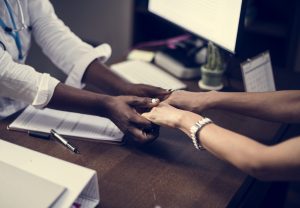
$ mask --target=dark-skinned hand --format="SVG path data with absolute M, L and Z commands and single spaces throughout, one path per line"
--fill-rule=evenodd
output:
M 143 97 L 157 98 L 162 101 L 167 98 L 170 95 L 170 91 L 161 88 L 143 84 L 129 84 L 125 86 L 124 87 L 123 93 L 126 95 L 132 95 L 136 96 Z
M 134 96 L 109 96 L 105 102 L 105 116 L 111 119 L 120 129 L 125 135 L 133 137 L 133 139 L 141 143 L 146 143 L 152 141 L 158 137 L 159 132 L 159 128 L 146 119 L 141 116 L 138 110 L 143 109 L 151 109 L 159 104 L 159 99 L 157 102 L 153 102 L 151 98 L 147 98 Z

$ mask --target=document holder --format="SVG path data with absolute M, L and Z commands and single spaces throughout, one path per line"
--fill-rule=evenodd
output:
M 55 200 L 51 206 L 53 208 L 64 208 L 71 207 L 74 203 L 81 206 L 79 208 L 93 208 L 97 206 L 100 200 L 99 193 L 97 175 L 96 171 L 74 164 L 22 147 L 5 141 L 0 139 L 0 162 L 7 164 L 27 173 L 34 177 L 46 180 L 49 184 L 45 183 L 45 188 L 52 184 L 56 184 L 58 188 L 63 187 L 65 188 L 64 192 Z M 0 186 L 0 193 L 5 193 L 4 186 Z M 18 200 L 18 195 L 16 195 L 14 200 Z M 4 171 L 0 169 L 0 174 Z M 28 191 L 30 192 L 30 187 L 28 187 Z M 25 205 L 21 207 L 29 207 Z M 0 202 L 0 207 L 2 207 Z

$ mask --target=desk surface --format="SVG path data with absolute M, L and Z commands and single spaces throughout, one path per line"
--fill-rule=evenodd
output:
M 10 142 L 68 161 L 93 169 L 97 171 L 100 191 L 100 208 L 153 208 L 157 207 L 165 208 L 226 207 L 237 193 L 248 176 L 227 163 L 216 158 L 206 151 L 197 151 L 193 146 L 191 141 L 182 133 L 176 130 L 161 128 L 160 137 L 153 143 L 142 147 L 138 147 L 131 143 L 124 146 L 119 146 L 69 138 L 71 142 L 77 146 L 82 154 L 78 155 L 72 153 L 54 140 L 48 141 L 31 137 L 24 133 L 6 130 L 7 125 L 14 120 L 14 116 L 0 122 L 0 137 Z M 207 117 L 211 118 L 216 124 L 251 137 L 264 143 L 271 143 L 282 125 L 278 123 L 268 122 L 227 112 L 214 110 L 204 113 Z M 190 91 L 199 91 L 195 81 L 186 82 Z
M 12 117 L 8 119 L 0 122 L 0 137 L 10 142 L 36 150 L 40 152 L 96 170 L 98 174 L 101 204 L 99 207 L 108 208 L 128 207 L 132 208 L 136 207 L 153 208 L 157 206 L 164 208 L 173 207 L 183 208 L 196 207 L 226 207 L 244 181 L 247 176 L 243 173 L 225 162 L 215 158 L 208 151 L 199 151 L 195 150 L 190 140 L 182 133 L 176 130 L 162 128 L 160 137 L 152 144 L 142 147 L 137 147 L 132 144 L 128 144 L 124 146 L 119 146 L 72 139 L 72 142 L 79 147 L 81 154 L 79 155 L 73 154 L 62 146 L 54 141 L 47 141 L 31 137 L 23 133 L 6 130 L 6 126 L 14 119 Z M 213 119 L 217 124 L 255 138 L 263 142 L 267 143 L 271 142 L 280 126 L 280 124 L 267 122 L 221 111 L 210 111 L 205 114 Z

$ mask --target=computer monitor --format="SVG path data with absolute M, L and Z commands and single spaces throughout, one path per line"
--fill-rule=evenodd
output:
M 185 29 L 196 35 L 208 40 L 225 49 L 235 54 L 239 30 L 240 27 L 243 22 L 245 0 L 149 0 L 148 10 L 153 13 Z

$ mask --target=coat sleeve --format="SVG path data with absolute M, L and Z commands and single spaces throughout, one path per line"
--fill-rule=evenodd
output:
M 57 17 L 49 0 L 32 0 L 28 2 L 28 9 L 30 17 L 30 21 L 33 29 L 33 34 L 36 41 L 39 44 L 43 51 L 51 60 L 55 65 L 68 75 L 66 82 L 66 84 L 79 88 L 83 87 L 82 78 L 85 71 L 88 66 L 94 59 L 99 58 L 104 62 L 111 56 L 111 47 L 107 44 L 103 44 L 95 48 L 84 42 L 78 37 Z
M 21 64 L 14 62 L 10 54 L 3 50 L 0 46 L 0 96 L 4 97 L 8 97 L 17 100 L 30 104 L 37 108 L 42 108 L 46 106 L 52 98 L 53 94 L 55 88 L 59 82 L 58 80 L 45 73 L 40 73 L 36 71 L 31 67 L 27 65 Z

